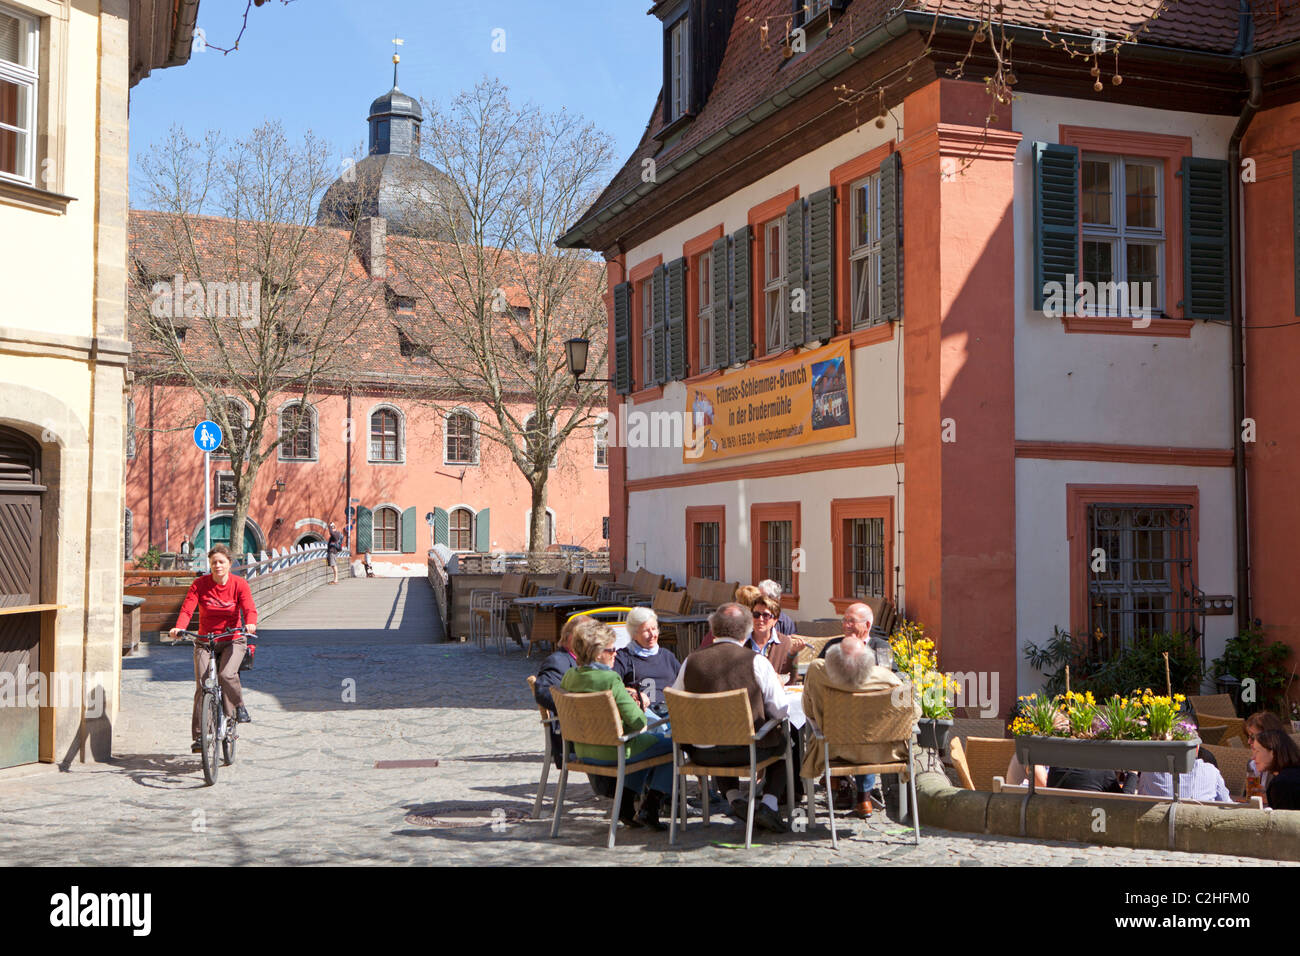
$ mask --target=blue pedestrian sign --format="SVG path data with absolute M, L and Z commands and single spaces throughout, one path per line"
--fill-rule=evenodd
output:
M 209 420 L 204 420 L 195 427 L 193 434 L 193 439 L 197 447 L 206 453 L 214 452 L 221 444 L 223 435 L 221 429 L 216 423 Z

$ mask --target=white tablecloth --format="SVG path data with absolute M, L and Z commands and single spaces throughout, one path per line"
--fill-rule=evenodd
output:
M 794 690 L 786 688 L 788 707 L 788 715 L 791 727 L 796 730 L 800 729 L 804 726 L 806 719 L 803 709 L 803 695 L 801 690 Z

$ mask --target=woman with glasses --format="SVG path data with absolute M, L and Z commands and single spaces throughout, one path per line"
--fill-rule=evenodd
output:
M 612 691 L 625 734 L 646 729 L 648 717 L 632 698 L 622 679 L 614 670 L 616 635 L 611 627 L 601 624 L 580 630 L 574 639 L 573 649 L 578 665 L 565 673 L 559 685 L 563 691 L 574 693 L 597 693 Z M 627 769 L 624 794 L 619 813 L 619 821 L 632 828 L 645 826 L 657 830 L 667 829 L 659 820 L 660 806 L 671 788 L 673 769 L 670 763 L 649 768 L 633 770 L 639 762 L 672 752 L 672 739 L 647 731 L 630 740 L 627 745 Z M 616 747 L 575 743 L 573 747 L 578 758 L 591 763 L 610 766 L 616 765 L 618 758 Z M 645 787 L 647 792 L 638 812 L 635 806 L 636 796 Z
M 1286 734 L 1290 728 L 1275 714 L 1269 711 L 1259 711 L 1249 715 L 1246 719 L 1245 724 L 1248 746 L 1252 743 L 1256 735 L 1265 730 L 1274 730 Z M 1261 794 L 1266 794 L 1271 778 L 1270 772 L 1259 768 L 1253 759 L 1247 763 L 1248 782 L 1251 777 L 1257 777 Z M 1255 795 L 1249 792 L 1245 792 L 1246 797 Z
M 777 630 L 777 622 L 781 613 L 779 601 L 760 593 L 751 604 L 753 619 L 753 631 L 744 645 L 757 653 L 765 655 L 784 684 L 789 683 L 797 672 L 797 656 L 806 643 L 800 638 L 782 634 Z

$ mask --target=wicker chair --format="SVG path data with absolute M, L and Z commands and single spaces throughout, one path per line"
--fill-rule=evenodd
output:
M 1007 738 L 992 738 L 968 737 L 965 741 L 965 755 L 970 778 L 975 789 L 992 792 L 993 788 L 993 776 L 1005 777 L 1015 750 L 1015 740 Z
M 1202 743 L 1201 749 L 1213 755 L 1229 792 L 1234 798 L 1243 796 L 1245 792 L 1247 765 L 1253 756 L 1249 748 L 1211 745 Z
M 1221 717 L 1232 718 L 1238 717 L 1231 696 L 1227 694 L 1202 695 L 1190 695 L 1187 699 L 1187 703 L 1198 717 L 1203 714 Z
M 678 821 L 678 806 L 682 807 L 681 824 L 685 828 L 685 776 L 700 777 L 705 826 L 709 825 L 708 776 L 720 776 L 748 779 L 750 783 L 746 830 L 746 848 L 751 847 L 754 813 L 759 771 L 784 759 L 787 778 L 788 812 L 793 815 L 794 771 L 788 719 L 771 719 L 755 731 L 747 691 L 742 688 L 723 692 L 694 694 L 669 688 L 664 691 L 672 725 L 674 774 L 669 843 L 674 845 Z M 686 757 L 683 745 L 748 747 L 750 758 L 749 766 L 720 766 L 694 762 L 702 756 L 697 752 L 695 758 Z M 757 760 L 757 741 L 779 725 L 782 729 L 784 755 Z
M 819 620 L 795 622 L 795 632 L 801 636 L 808 637 L 830 638 L 843 636 L 843 625 L 839 619 L 817 619 Z
M 1221 727 L 1225 728 L 1222 740 L 1226 743 L 1234 739 L 1239 740 L 1244 746 L 1247 742 L 1247 737 L 1244 719 L 1233 717 L 1223 717 L 1205 713 L 1197 713 L 1198 727 Z
M 971 776 L 963 745 L 960 738 L 953 736 L 949 742 L 949 751 L 952 765 L 957 775 L 961 788 L 969 790 L 976 790 Z
M 833 847 L 838 847 L 832 777 L 895 773 L 900 775 L 899 800 L 899 819 L 904 818 L 907 795 L 910 790 L 914 843 L 920 844 L 919 808 L 916 797 L 913 737 L 915 717 L 910 691 L 904 701 L 894 701 L 895 689 L 853 693 L 827 689 L 821 727 L 813 727 L 814 740 L 809 746 L 822 746 L 825 765 L 825 783 Z M 880 763 L 855 764 L 830 757 L 832 745 L 856 746 L 867 744 L 906 744 L 907 762 L 892 761 Z M 809 822 L 814 823 L 813 780 L 805 781 Z M 903 788 L 901 776 L 906 773 L 908 786 Z
M 684 614 L 688 613 L 691 603 L 689 592 L 685 590 L 677 591 L 662 589 L 656 591 L 650 607 L 657 614 Z M 676 624 L 660 622 L 660 643 L 674 649 L 678 643 L 678 630 Z
M 536 703 L 536 676 L 529 675 L 526 680 L 530 695 L 530 702 L 536 704 L 540 713 L 544 736 L 544 750 L 542 771 L 532 815 L 533 820 L 540 818 L 550 769 L 552 761 L 552 744 L 551 729 L 558 719 L 550 715 L 546 708 Z
M 796 625 L 796 635 L 805 642 L 805 647 L 797 654 L 796 664 L 808 664 L 817 659 L 825 645 L 834 638 L 830 636 L 809 636 L 800 628 L 804 625 Z
M 562 767 L 557 791 L 551 838 L 558 835 L 568 775 L 571 770 L 593 776 L 617 777 L 609 828 L 608 848 L 614 849 L 619 810 L 621 806 L 627 767 L 627 743 L 645 730 L 624 734 L 621 719 L 611 691 L 595 693 L 568 693 L 556 688 L 552 692 L 558 716 L 563 747 Z M 584 762 L 571 751 L 574 743 L 616 747 L 618 756 L 617 767 Z M 672 755 L 663 755 L 634 761 L 633 771 L 645 769 L 672 762 Z M 656 720 L 648 724 L 646 729 L 662 724 L 664 720 Z

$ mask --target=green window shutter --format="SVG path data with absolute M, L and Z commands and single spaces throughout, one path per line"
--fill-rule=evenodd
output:
M 668 380 L 680 380 L 686 378 L 688 373 L 688 360 L 686 346 L 686 279 L 687 267 L 685 258 L 678 258 L 667 264 L 666 271 L 666 346 Z
M 356 513 L 356 554 L 371 552 L 373 545 L 373 513 L 371 509 L 358 505 Z
M 449 519 L 448 512 L 443 509 L 435 507 L 434 512 L 434 539 L 435 545 L 449 546 Z
M 881 320 L 886 321 L 897 321 L 902 318 L 903 298 L 902 226 L 901 156 L 895 152 L 886 157 L 880 167 L 881 263 Z
M 618 394 L 628 394 L 632 388 L 631 349 L 630 331 L 631 283 L 625 282 L 614 286 L 614 381 L 615 389 Z
M 714 365 L 719 368 L 725 368 L 731 363 L 729 334 L 728 263 L 729 239 L 725 236 L 714 241 L 711 252 L 711 277 L 710 284 L 713 301 L 712 325 Z
M 403 553 L 415 553 L 417 549 L 416 516 L 416 510 L 413 506 L 402 510 L 399 534 L 400 535 L 399 550 Z
M 732 364 L 746 362 L 752 358 L 753 347 L 752 336 L 752 250 L 751 246 L 753 231 L 748 224 L 732 234 L 732 247 L 733 257 L 731 294 L 732 304 L 729 326 L 729 357 Z
M 1228 320 L 1231 290 L 1229 264 L 1229 170 L 1225 160 L 1184 157 L 1182 163 L 1184 254 L 1184 316 L 1191 319 Z
M 1293 230 L 1294 234 L 1293 257 L 1293 265 L 1295 277 L 1295 314 L 1300 317 L 1300 149 L 1293 153 L 1292 187 L 1293 191 Z
M 661 265 L 655 268 L 651 278 L 653 293 L 653 310 L 652 314 L 654 353 L 652 359 L 652 370 L 653 380 L 645 385 L 661 385 L 667 380 L 667 374 L 665 341 L 666 337 L 666 307 L 665 283 L 666 268 Z
M 490 529 L 490 508 L 484 508 L 475 515 L 474 529 L 475 541 L 474 548 L 477 553 L 489 553 L 491 540 Z
M 804 200 L 800 198 L 791 203 L 787 208 L 785 216 L 785 234 L 784 267 L 787 284 L 786 308 L 788 329 L 788 340 L 791 346 L 801 345 L 806 341 L 807 305 L 808 292 L 805 277 L 805 255 Z M 796 306 L 800 306 L 800 311 L 795 311 Z
M 808 237 L 808 288 L 807 339 L 825 342 L 834 335 L 835 315 L 835 225 L 834 208 L 836 201 L 836 188 L 829 187 L 812 194 L 809 198 Z
M 1067 277 L 1078 273 L 1079 247 L 1079 154 L 1078 147 L 1035 142 L 1033 146 L 1033 159 L 1035 218 L 1033 300 L 1035 310 L 1043 310 L 1046 296 L 1044 285 L 1055 281 L 1065 290 Z

